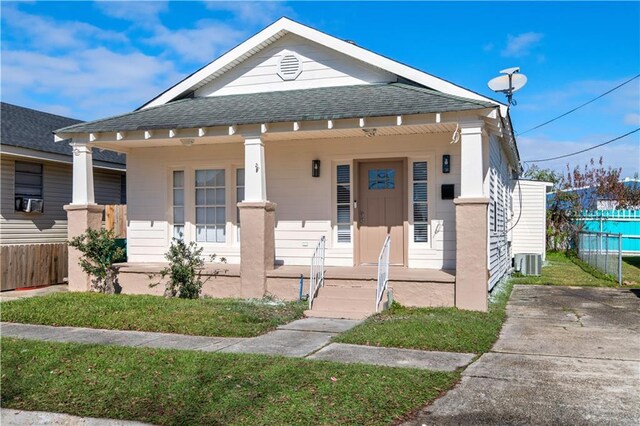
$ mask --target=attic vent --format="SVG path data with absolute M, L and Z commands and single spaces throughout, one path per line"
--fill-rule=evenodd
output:
M 302 71 L 302 63 L 298 56 L 293 53 L 285 53 L 280 60 L 278 66 L 278 70 L 277 74 L 285 81 L 291 80 L 295 80 L 299 76 Z

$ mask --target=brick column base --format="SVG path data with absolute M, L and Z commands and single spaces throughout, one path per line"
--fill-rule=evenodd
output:
M 75 205 L 65 205 L 64 208 L 67 212 L 68 224 L 68 238 L 69 240 L 86 232 L 87 229 L 100 229 L 102 225 L 102 214 L 104 210 L 104 206 L 100 205 Z M 79 263 L 81 253 L 76 249 L 69 247 L 68 254 L 68 277 L 69 291 L 75 291 L 82 292 L 90 290 L 90 277 L 82 269 Z
M 240 267 L 241 283 L 241 298 L 262 298 L 266 293 L 266 271 L 274 269 L 275 255 L 275 212 L 276 204 L 268 201 L 263 202 L 239 202 L 241 229 L 240 233 L 241 251 Z
M 488 308 L 488 255 L 487 251 L 488 237 L 488 228 L 487 219 L 489 198 L 458 198 L 454 200 L 456 215 L 456 273 L 455 296 L 455 306 L 461 309 L 482 311 L 486 312 Z

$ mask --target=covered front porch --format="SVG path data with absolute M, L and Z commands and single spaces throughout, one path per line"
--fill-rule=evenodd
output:
M 369 287 L 378 279 L 375 264 L 386 235 L 392 235 L 389 286 L 395 300 L 411 306 L 456 306 L 473 309 L 486 309 L 487 201 L 483 196 L 486 151 L 482 142 L 487 128 L 500 125 L 496 109 L 476 104 L 458 110 L 450 105 L 439 111 L 409 113 L 396 105 L 397 115 L 327 111 L 325 118 L 288 120 L 253 117 L 254 124 L 227 119 L 226 124 L 202 121 L 209 104 L 228 97 L 195 100 L 203 109 L 196 116 L 182 116 L 183 124 L 170 114 L 157 116 L 157 110 L 176 108 L 182 101 L 135 113 L 139 123 L 111 122 L 68 131 L 58 137 L 71 137 L 76 151 L 74 158 L 74 198 L 69 210 L 70 219 L 88 225 L 100 209 L 94 205 L 91 169 L 91 148 L 110 149 L 128 153 L 128 249 L 130 262 L 120 268 L 123 292 L 152 292 L 141 281 L 145 267 L 162 262 L 173 236 L 193 240 L 205 248 L 205 255 L 214 253 L 228 260 L 203 293 L 218 297 L 261 297 L 269 295 L 289 300 L 298 298 L 300 275 L 308 274 L 315 247 L 323 236 L 327 244 L 324 258 L 326 286 Z M 86 277 L 76 272 L 70 278 L 71 289 L 86 290 Z

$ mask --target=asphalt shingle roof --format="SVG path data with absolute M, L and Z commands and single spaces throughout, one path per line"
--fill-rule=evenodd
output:
M 53 132 L 60 127 L 76 125 L 82 121 L 1 102 L 0 117 L 0 143 L 4 145 L 25 148 L 45 152 L 72 156 L 72 149 L 67 142 L 55 142 Z M 121 165 L 125 165 L 125 156 L 114 152 L 106 151 L 101 152 L 96 150 L 92 155 L 95 160 Z
M 449 95 L 426 88 L 400 83 L 379 84 L 320 88 L 185 99 L 162 105 L 96 121 L 73 125 L 58 130 L 57 133 L 79 133 L 188 128 L 297 121 L 320 120 L 401 115 L 469 110 L 496 107 L 496 104 Z

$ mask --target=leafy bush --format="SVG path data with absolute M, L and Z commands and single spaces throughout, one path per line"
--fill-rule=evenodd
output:
M 202 271 L 205 262 L 202 256 L 203 248 L 199 246 L 194 242 L 185 243 L 182 238 L 173 238 L 169 251 L 165 254 L 165 258 L 169 261 L 169 265 L 160 271 L 160 275 L 162 279 L 169 278 L 165 285 L 164 297 L 175 297 L 191 299 L 195 299 L 199 298 L 204 283 L 201 279 Z M 216 255 L 214 254 L 209 257 L 211 261 L 215 261 Z M 215 270 L 212 275 L 216 275 L 221 271 Z M 160 282 L 149 285 L 153 287 L 160 284 Z M 226 258 L 221 258 L 222 263 L 226 262 Z
M 91 290 L 102 293 L 113 294 L 119 286 L 117 279 L 117 269 L 113 267 L 114 263 L 124 260 L 124 250 L 117 246 L 116 240 L 112 231 L 103 229 L 97 230 L 88 229 L 85 233 L 72 239 L 69 243 L 69 246 L 75 248 L 81 252 L 80 265 L 85 272 L 92 276 L 91 283 Z

